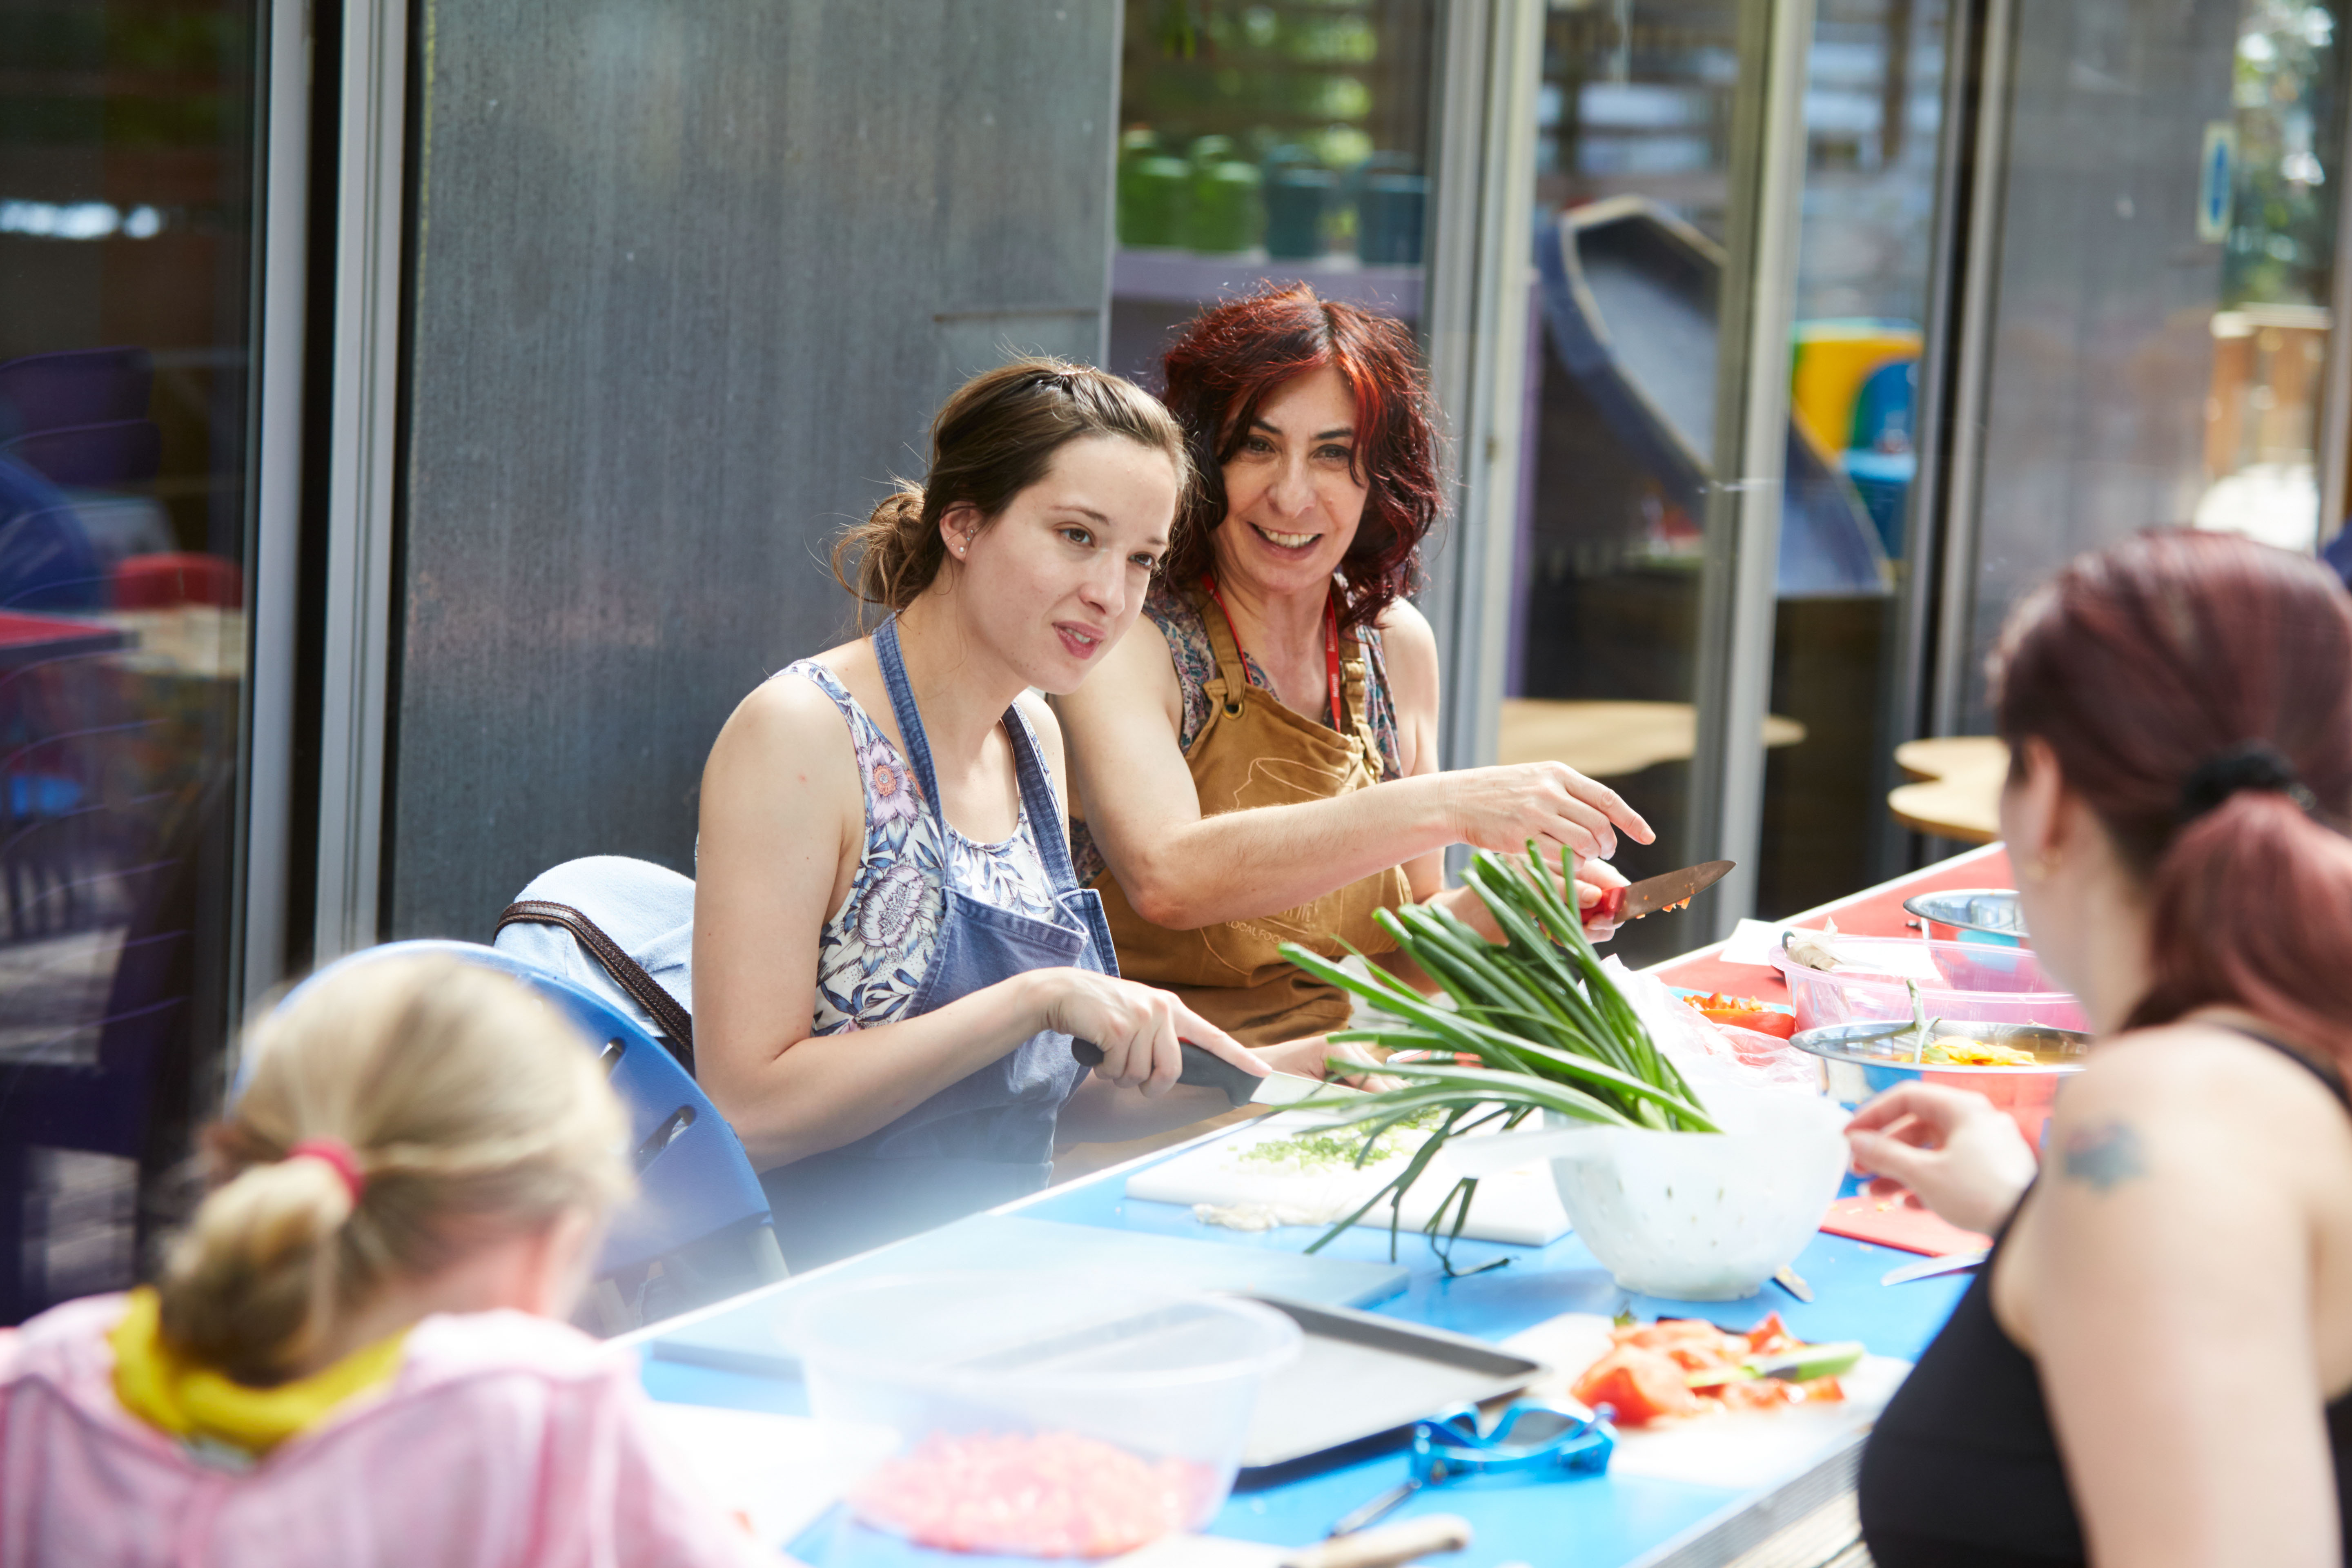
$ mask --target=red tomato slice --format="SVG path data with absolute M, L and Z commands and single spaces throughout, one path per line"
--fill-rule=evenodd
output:
M 1773 1310 L 1748 1331 L 1749 1354 L 1757 1356 L 1778 1354 L 1791 1348 L 1800 1342 L 1790 1334 L 1777 1310 Z
M 1728 1383 L 1715 1392 L 1727 1407 L 1735 1410 L 1772 1408 L 1801 1398 L 1791 1385 L 1775 1379 L 1759 1378 Z
M 1648 1349 L 1660 1349 L 1674 1345 L 1693 1343 L 1712 1347 L 1718 1345 L 1726 1336 L 1720 1328 L 1706 1321 L 1661 1319 L 1652 1323 L 1618 1330 L 1613 1336 L 1619 1346 L 1634 1346 Z
M 1666 1354 L 1625 1345 L 1601 1358 L 1580 1378 L 1571 1392 L 1589 1407 L 1606 1404 L 1613 1407 L 1617 1425 L 1641 1427 L 1662 1416 L 1698 1414 L 1706 1405 L 1688 1387 L 1683 1368 Z
M 1721 1011 L 1711 1009 L 1704 1010 L 1704 1016 L 1721 1025 L 1744 1028 L 1782 1038 L 1791 1038 L 1796 1031 L 1796 1021 L 1793 1016 L 1769 1009 L 1759 1008 L 1751 1011 L 1746 1010 Z
M 1789 1039 L 1796 1032 L 1794 1016 L 1769 1008 L 1755 999 L 1715 993 L 1703 996 L 1685 997 L 1685 1002 L 1717 1025 L 1740 1027 Z

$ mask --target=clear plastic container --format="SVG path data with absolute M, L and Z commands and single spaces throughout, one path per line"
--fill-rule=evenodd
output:
M 853 1492 L 848 1503 L 863 1522 L 930 1546 L 1036 1556 L 1097 1556 L 1132 1549 L 1163 1532 L 1204 1528 L 1228 1497 L 1263 1377 L 1298 1354 L 1301 1331 L 1288 1317 L 1256 1302 L 1167 1290 L 1097 1275 L 942 1273 L 856 1281 L 827 1291 L 793 1314 L 788 1331 L 802 1357 L 812 1409 L 818 1417 L 891 1426 L 900 1436 L 900 1453 Z
M 2090 1027 L 2075 996 L 2056 987 L 2031 949 L 1901 938 L 1840 937 L 1834 939 L 1834 948 L 1847 962 L 1834 972 L 1816 971 L 1797 963 L 1779 949 L 1770 957 L 1788 983 L 1800 1031 L 1854 1022 L 1910 1019 L 1913 1007 L 1905 979 L 1916 981 L 1927 1016 L 1959 1021 L 2029 1024 L 2079 1030 Z

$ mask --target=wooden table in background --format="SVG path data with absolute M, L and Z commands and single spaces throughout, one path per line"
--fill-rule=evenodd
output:
M 1693 704 L 1654 701 L 1505 699 L 1501 706 L 1498 759 L 1503 764 L 1558 760 L 1595 779 L 1633 774 L 1662 762 L 1690 760 L 1696 747 L 1696 718 Z M 1763 740 L 1768 748 L 1798 744 L 1807 737 L 1804 725 L 1780 715 L 1766 715 Z
M 1986 844 L 1999 839 L 1998 808 L 2000 795 L 2010 766 L 2007 745 L 1995 737 L 1969 736 L 1924 739 L 1906 742 L 1895 748 L 1895 760 L 1916 782 L 1895 786 L 1887 796 L 1890 813 L 1902 825 L 1915 830 L 1965 843 Z

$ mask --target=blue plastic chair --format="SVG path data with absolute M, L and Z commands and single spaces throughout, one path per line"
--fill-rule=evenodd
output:
M 786 1272 L 765 1194 L 734 1131 L 669 1053 L 636 1023 L 583 987 L 490 947 L 450 940 L 412 940 L 383 944 L 343 957 L 305 980 L 293 995 L 347 968 L 402 956 L 445 955 L 514 975 L 554 1005 L 593 1046 L 630 1113 L 632 1162 L 638 1185 L 636 1196 L 614 1215 L 596 1269 L 597 1280 L 612 1282 L 627 1312 L 615 1323 L 607 1294 L 604 1326 L 610 1332 L 783 1278 Z M 240 1064 L 238 1089 L 249 1064 Z

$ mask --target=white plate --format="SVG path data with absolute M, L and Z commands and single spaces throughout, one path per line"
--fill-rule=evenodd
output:
M 1762 1410 L 1732 1411 L 1641 1428 L 1622 1429 L 1611 1472 L 1745 1490 L 1759 1488 L 1813 1465 L 1868 1428 L 1912 1367 L 1909 1362 L 1868 1354 L 1853 1371 L 1840 1377 L 1846 1400 Z M 1504 1347 L 1543 1361 L 1551 1370 L 1519 1396 L 1581 1410 L 1569 1391 L 1589 1367 L 1611 1348 L 1611 1320 L 1592 1314 L 1569 1313 L 1502 1341 Z M 1723 1309 L 1717 1317 L 1736 1323 L 1746 1309 Z

